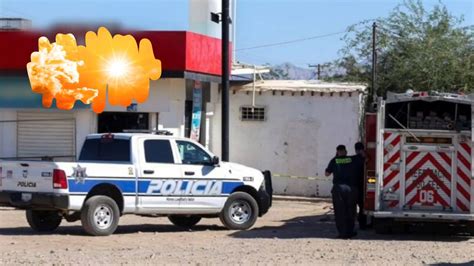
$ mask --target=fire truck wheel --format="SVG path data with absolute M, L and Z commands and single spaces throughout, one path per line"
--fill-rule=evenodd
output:
M 375 218 L 374 221 L 374 229 L 376 234 L 388 234 L 392 233 L 393 220 L 389 218 Z
M 27 221 L 32 229 L 38 232 L 49 232 L 53 231 L 58 228 L 62 220 L 62 218 L 57 211 L 47 211 L 31 210 L 27 210 L 26 215 Z
M 188 229 L 196 225 L 201 219 L 201 217 L 200 216 L 190 215 L 171 215 L 167 217 L 170 221 L 170 222 L 179 227 L 186 228 Z

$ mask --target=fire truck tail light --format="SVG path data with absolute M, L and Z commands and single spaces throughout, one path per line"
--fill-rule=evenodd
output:
M 367 183 L 370 184 L 375 184 L 376 182 L 376 181 L 375 177 L 370 177 L 367 179 Z
M 67 189 L 68 187 L 66 174 L 65 174 L 64 170 L 58 169 L 54 169 L 53 172 L 53 188 L 56 189 Z

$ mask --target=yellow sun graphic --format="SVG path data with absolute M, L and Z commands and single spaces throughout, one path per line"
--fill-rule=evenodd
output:
M 79 100 L 86 104 L 92 104 L 93 112 L 100 113 L 105 109 L 107 97 L 110 105 L 129 106 L 133 100 L 139 103 L 145 102 L 149 94 L 149 81 L 159 79 L 161 75 L 161 61 L 155 58 L 151 42 L 147 39 L 142 39 L 138 45 L 135 39 L 130 35 L 123 36 L 119 34 L 112 36 L 106 28 L 102 27 L 96 32 L 87 32 L 85 40 L 85 46 L 78 46 L 73 34 L 56 34 L 56 43 L 50 43 L 46 37 L 40 37 L 37 51 L 32 53 L 31 60 L 27 65 L 28 74 L 33 92 L 42 94 L 43 107 L 50 108 L 54 98 L 59 109 L 69 110 L 74 107 L 75 101 Z

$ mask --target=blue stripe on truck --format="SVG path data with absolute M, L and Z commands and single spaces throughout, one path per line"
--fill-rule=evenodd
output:
M 90 180 L 86 179 L 82 182 L 77 182 L 73 179 L 69 179 L 68 181 L 69 191 L 72 192 L 83 192 L 87 193 L 88 192 L 95 186 L 101 184 L 112 184 L 118 187 L 122 192 L 123 193 L 135 193 L 135 183 L 136 181 L 134 179 L 130 180 L 123 180 L 101 179 L 96 179 Z
M 176 179 L 167 179 L 163 180 L 157 179 L 152 180 L 138 180 L 138 193 L 142 194 L 150 192 L 150 194 L 161 194 L 161 186 L 156 186 L 156 182 L 163 182 L 165 181 L 174 183 L 177 187 L 180 183 L 180 188 L 174 188 L 173 191 L 185 191 L 190 186 L 195 186 L 195 190 L 202 191 L 206 190 L 207 183 L 211 183 L 222 182 L 221 194 L 230 194 L 238 187 L 245 183 L 238 181 L 208 180 L 199 180 L 204 182 L 201 184 L 194 183 L 195 181 Z M 111 184 L 117 187 L 124 193 L 136 193 L 136 179 L 123 179 L 125 180 L 107 178 L 101 179 L 88 179 L 86 178 L 80 182 L 79 182 L 74 179 L 68 179 L 69 191 L 73 193 L 88 193 L 94 186 L 101 184 Z M 154 182 L 151 187 L 149 185 Z M 163 183 L 159 185 L 164 185 Z

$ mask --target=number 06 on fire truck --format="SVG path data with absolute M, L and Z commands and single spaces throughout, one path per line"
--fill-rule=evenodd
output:
M 403 223 L 430 222 L 444 222 L 455 223 L 466 227 L 470 233 L 474 233 L 474 184 L 472 162 L 472 111 L 473 96 L 432 92 L 419 92 L 410 91 L 402 94 L 388 93 L 386 99 L 378 98 L 376 112 L 365 114 L 366 130 L 365 139 L 368 157 L 365 193 L 365 212 L 373 218 L 376 232 L 387 233 Z

